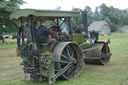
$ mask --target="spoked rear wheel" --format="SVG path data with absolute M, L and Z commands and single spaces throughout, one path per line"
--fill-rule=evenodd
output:
M 63 50 L 62 50 L 59 58 L 60 60 L 60 62 L 56 64 L 58 70 L 60 70 L 68 66 L 68 69 L 64 72 L 66 73 L 62 74 L 62 77 L 65 79 L 69 80 L 75 78 L 79 76 L 82 70 L 84 61 L 82 51 L 80 47 L 75 43 L 69 43 L 71 44 L 66 44 L 68 45 L 64 46 Z

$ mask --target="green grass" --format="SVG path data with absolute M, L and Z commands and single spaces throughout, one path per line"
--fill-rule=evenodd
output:
M 109 37 L 111 41 L 110 47 L 113 55 L 112 55 L 110 63 L 104 66 L 93 65 L 89 65 L 85 64 L 83 71 L 80 76 L 80 77 L 77 78 L 69 81 L 63 80 L 57 80 L 57 82 L 53 85 L 128 85 L 128 34 L 126 34 L 114 33 L 114 34 L 110 36 L 104 35 L 106 36 L 101 36 L 100 39 L 105 40 L 107 40 Z M 22 66 L 19 65 L 21 61 L 22 60 L 18 57 L 16 57 L 15 48 L 16 47 L 12 47 L 8 48 L 0 48 L 0 85 L 48 85 L 47 81 L 42 82 L 34 81 L 23 81 L 22 78 L 23 75 Z
M 0 42 L 0 48 L 5 48 L 12 47 L 16 47 L 16 39 L 5 39 L 5 42 L 1 43 L 3 42 Z

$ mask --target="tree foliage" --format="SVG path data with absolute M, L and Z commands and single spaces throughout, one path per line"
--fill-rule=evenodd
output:
M 128 25 L 128 20 L 127 22 L 128 18 L 128 9 L 123 10 L 116 8 L 115 8 L 112 6 L 108 7 L 107 5 L 103 4 L 97 7 L 96 8 L 94 12 L 92 12 L 92 9 L 88 6 L 85 7 L 85 9 L 81 9 L 77 8 L 78 10 L 85 11 L 85 10 L 88 11 L 88 25 L 89 25 L 94 21 L 105 20 L 110 26 L 112 32 L 119 30 L 117 29 L 124 25 Z M 77 25 L 80 24 L 82 24 L 82 19 L 77 19 L 79 20 L 76 20 L 75 19 L 74 24 L 77 23 Z M 75 7 L 73 10 L 76 9 Z
M 93 21 L 93 17 L 94 19 L 92 9 L 88 6 L 86 6 L 84 10 L 85 11 L 89 12 L 88 13 L 88 24 L 91 24 Z
M 15 32 L 16 30 L 17 25 L 16 25 L 14 22 L 10 21 L 9 16 L 12 12 L 18 10 L 20 5 L 24 3 L 23 0 L 0 0 L 0 35 L 5 32 L 5 33 L 10 32 Z
M 115 8 L 112 6 L 109 7 L 104 4 L 103 4 L 97 8 L 101 9 L 100 10 L 100 14 L 103 16 L 103 20 L 107 20 L 105 21 L 109 20 L 109 22 L 108 22 L 110 26 L 112 31 L 117 31 L 118 29 L 119 28 L 124 25 L 127 25 L 128 23 L 127 21 L 128 17 L 128 10 L 123 10 L 116 8 Z
M 71 24 L 73 29 L 75 30 L 79 28 L 80 28 L 84 27 L 82 25 L 82 16 L 78 16 L 80 17 L 75 17 L 71 19 Z M 72 11 L 82 12 L 80 11 L 83 11 L 79 8 L 73 8 Z

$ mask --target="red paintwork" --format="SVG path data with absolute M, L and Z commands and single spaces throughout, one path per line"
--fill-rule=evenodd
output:
M 104 49 L 105 53 L 108 53 L 109 52 L 108 45 L 106 42 L 102 41 L 96 41 L 96 43 L 103 43 L 104 45 Z

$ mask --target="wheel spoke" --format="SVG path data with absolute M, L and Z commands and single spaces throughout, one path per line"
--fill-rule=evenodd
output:
M 66 75 L 70 75 L 74 69 L 76 67 L 73 65 L 71 65 L 69 69 L 66 71 Z
M 65 61 L 63 60 L 58 61 L 61 63 L 69 64 L 70 62 Z
M 67 54 L 70 59 L 70 61 L 73 56 L 71 55 L 71 51 L 69 51 L 69 47 L 66 48 Z M 70 49 L 70 50 L 72 50 L 72 49 Z M 71 47 L 70 47 L 71 48 Z
M 61 56 L 65 59 L 69 61 L 70 61 L 70 59 L 66 57 L 66 56 L 62 54 Z
M 80 60 L 84 57 L 82 56 L 80 56 L 79 52 L 76 51 L 80 49 L 79 48 L 77 45 L 73 44 L 68 44 L 70 45 L 65 46 L 64 50 L 62 52 L 61 56 L 61 60 L 57 62 L 59 63 L 58 68 L 61 69 L 65 68 L 66 66 L 70 64 L 70 68 L 69 66 L 67 70 L 66 68 L 66 70 L 63 74 L 62 76 L 66 79 L 70 79 L 76 77 L 74 76 L 78 76 L 79 72 L 81 71 L 82 65 L 80 65 L 84 62 Z
M 66 50 L 70 59 L 71 56 L 68 48 L 66 48 Z
M 66 72 L 66 75 L 70 75 L 72 71 L 71 66 L 70 67 Z
M 74 55 L 74 49 L 71 56 L 72 58 Z

